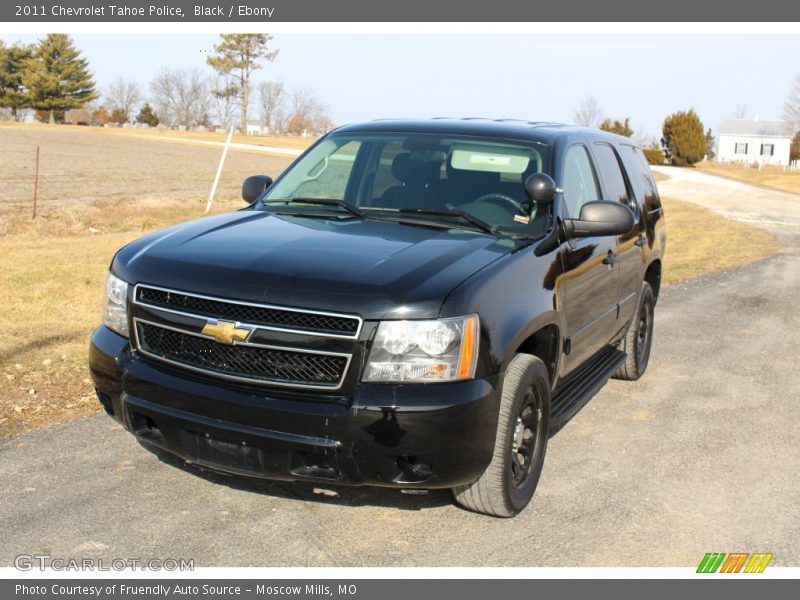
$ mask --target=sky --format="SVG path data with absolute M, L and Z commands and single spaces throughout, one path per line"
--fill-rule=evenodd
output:
M 560 34 L 386 34 L 279 34 L 270 45 L 280 50 L 277 59 L 254 74 L 254 81 L 281 81 L 288 87 L 310 87 L 330 108 L 334 123 L 342 124 L 378 118 L 440 116 L 510 118 L 571 123 L 583 97 L 595 96 L 607 117 L 629 118 L 637 133 L 658 136 L 665 115 L 694 107 L 706 126 L 716 130 L 722 118 L 732 116 L 738 105 L 747 105 L 748 116 L 780 118 L 795 75 L 800 74 L 800 35 L 693 34 L 613 34 L 600 35 Z M 88 60 L 101 90 L 118 77 L 136 80 L 146 88 L 160 68 L 197 67 L 213 72 L 204 62 L 219 36 L 194 34 L 127 35 L 74 34 L 75 43 Z M 37 36 L 0 34 L 6 43 L 35 41 Z

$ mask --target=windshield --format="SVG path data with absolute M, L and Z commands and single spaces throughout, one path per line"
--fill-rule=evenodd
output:
M 541 233 L 546 225 L 546 209 L 529 202 L 524 191 L 523 182 L 530 174 L 549 171 L 550 148 L 544 144 L 513 142 L 493 138 L 405 133 L 370 134 L 366 133 L 331 134 L 315 146 L 270 187 L 261 201 L 262 206 L 312 205 L 313 200 L 323 201 L 314 204 L 314 213 L 338 211 L 349 217 L 375 218 L 410 221 L 443 222 L 454 227 L 476 228 L 492 232 L 531 236 Z

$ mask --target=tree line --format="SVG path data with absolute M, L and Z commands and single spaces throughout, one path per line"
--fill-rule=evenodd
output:
M 650 164 L 662 165 L 666 162 L 678 166 L 692 165 L 706 158 L 713 159 L 713 146 L 715 138 L 710 128 L 706 129 L 694 109 L 674 113 L 665 118 L 662 127 L 662 138 L 658 139 L 635 133 L 630 124 L 630 118 L 614 119 L 604 117 L 603 111 L 595 97 L 587 95 L 573 115 L 575 124 L 586 127 L 592 127 L 634 139 L 643 149 L 644 154 Z
M 21 120 L 32 110 L 39 121 L 108 124 L 136 123 L 190 129 L 217 125 L 227 129 L 236 123 L 243 133 L 253 122 L 272 134 L 319 135 L 333 127 L 329 109 L 310 88 L 288 88 L 280 81 L 252 82 L 253 73 L 277 58 L 278 51 L 269 47 L 272 37 L 267 34 L 223 34 L 207 60 L 211 73 L 199 69 L 163 68 L 145 89 L 135 81 L 118 78 L 101 93 L 97 88 L 92 71 L 69 35 L 49 34 L 34 44 L 15 44 L 7 47 L 0 39 L 0 107 L 10 119 Z
M 706 129 L 694 109 L 676 112 L 666 117 L 662 125 L 662 136 L 659 140 L 635 133 L 630 124 L 630 118 L 616 119 L 606 118 L 595 96 L 586 96 L 574 113 L 574 124 L 586 127 L 592 127 L 634 139 L 642 147 L 649 164 L 662 164 L 667 163 L 678 166 L 692 165 L 705 159 L 711 160 L 715 159 L 714 144 L 716 139 L 710 127 Z M 795 77 L 788 99 L 785 104 L 783 119 L 788 123 L 789 133 L 794 135 L 790 151 L 790 160 L 800 159 L 800 74 Z M 738 103 L 732 115 L 737 118 L 745 118 L 747 114 L 747 105 Z

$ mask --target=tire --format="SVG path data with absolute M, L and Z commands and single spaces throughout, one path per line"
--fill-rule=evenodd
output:
M 627 354 L 626 362 L 612 375 L 616 379 L 634 381 L 639 379 L 645 372 L 649 362 L 653 333 L 655 299 L 650 283 L 643 282 L 637 311 L 620 348 Z
M 491 463 L 476 482 L 453 488 L 453 495 L 457 503 L 465 508 L 476 512 L 499 517 L 513 517 L 524 509 L 531 500 L 541 475 L 547 444 L 550 413 L 550 382 L 548 370 L 539 358 L 525 354 L 517 354 L 508 367 L 502 389 L 494 451 Z

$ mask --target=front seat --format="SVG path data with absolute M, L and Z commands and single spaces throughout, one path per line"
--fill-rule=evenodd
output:
M 437 209 L 437 196 L 434 190 L 435 185 L 439 180 L 441 161 L 421 160 L 415 161 L 411 160 L 410 153 L 402 153 L 395 156 L 392 163 L 391 171 L 394 178 L 401 182 L 401 185 L 392 186 L 383 193 L 378 204 L 379 206 L 391 208 Z

